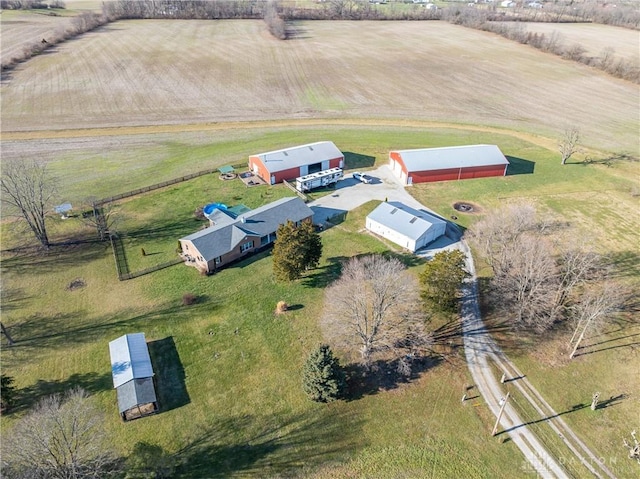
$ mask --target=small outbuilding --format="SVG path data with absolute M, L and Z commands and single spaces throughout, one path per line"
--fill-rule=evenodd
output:
M 109 343 L 114 388 L 116 389 L 119 412 L 124 422 L 156 413 L 159 409 L 153 381 L 154 374 L 144 333 L 132 333 L 119 337 Z
M 396 176 L 406 185 L 417 183 L 467 179 L 500 176 L 505 176 L 509 162 L 496 145 L 468 145 L 463 146 L 390 151 L 389 155 L 390 167 Z
M 424 211 L 414 209 L 399 202 L 383 202 L 366 217 L 366 229 L 391 241 L 412 252 L 419 250 L 445 234 L 447 224 L 445 220 Z
M 344 168 L 344 155 L 332 141 L 322 141 L 249 156 L 249 167 L 253 173 L 268 184 L 276 184 L 285 180 L 289 181 L 315 173 L 333 168 Z

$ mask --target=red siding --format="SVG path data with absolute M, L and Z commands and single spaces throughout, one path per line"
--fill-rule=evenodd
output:
M 298 167 L 288 169 L 276 172 L 271 172 L 275 177 L 275 185 L 285 180 L 294 180 L 300 176 L 300 168 Z
M 504 176 L 505 169 L 505 165 L 496 165 L 492 166 L 472 167 L 463 169 L 461 179 L 482 178 L 487 177 L 500 176 Z
M 329 168 L 335 168 L 342 167 L 340 164 L 343 159 L 343 157 L 338 157 L 340 158 L 335 158 L 330 160 L 330 164 Z
M 285 180 L 294 180 L 300 176 L 300 167 L 295 167 L 280 171 L 270 172 L 258 156 L 250 156 L 249 161 L 249 167 L 251 171 L 254 171 L 254 165 L 257 165 L 258 169 L 258 176 L 264 180 L 267 184 L 271 184 L 271 175 L 275 176 L 275 185 Z M 329 168 L 340 167 L 340 163 L 344 160 L 344 157 L 333 158 L 329 160 Z
M 429 170 L 412 172 L 408 175 L 412 178 L 412 183 L 432 182 L 479 178 L 498 176 L 503 176 L 505 171 L 505 165 L 496 165 L 492 166 L 471 167 L 459 169 L 459 168 L 429 171 Z

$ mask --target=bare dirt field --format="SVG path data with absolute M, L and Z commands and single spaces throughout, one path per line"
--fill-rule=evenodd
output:
M 489 126 L 529 132 L 556 139 L 566 127 L 580 127 L 585 145 L 602 150 L 638 154 L 639 86 L 613 78 L 588 67 L 563 60 L 493 35 L 441 22 L 298 22 L 294 38 L 283 42 L 270 37 L 262 21 L 125 21 L 114 23 L 64 44 L 19 66 L 4 79 L 2 87 L 2 139 L 28 137 L 31 131 L 121 127 L 111 134 L 126 134 L 127 127 L 212 124 L 232 121 L 318 119 L 415 120 Z
M 557 32 L 562 43 L 568 47 L 577 44 L 586 49 L 586 55 L 600 57 L 605 49 L 611 49 L 615 58 L 623 59 L 636 66 L 640 65 L 640 31 L 600 24 L 542 23 L 531 23 L 524 22 L 520 24 L 528 31 L 536 33 L 544 33 L 547 37 Z
M 43 39 L 50 38 L 56 31 L 63 31 L 72 23 L 72 18 L 68 16 L 61 16 L 48 13 L 44 9 L 42 12 L 24 11 L 18 10 L 14 11 L 8 10 L 3 10 L 1 17 L 0 42 L 0 53 L 4 63 L 12 58 L 17 58 L 21 57 L 24 49 L 33 44 L 39 42 Z

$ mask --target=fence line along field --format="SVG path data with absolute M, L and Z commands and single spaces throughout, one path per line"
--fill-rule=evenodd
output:
M 118 21 L 58 46 L 55 52 L 38 56 L 14 69 L 3 86 L 3 132 L 95 127 L 172 124 L 284 118 L 382 118 L 413 119 L 487 125 L 527 131 L 553 138 L 569 127 L 579 125 L 585 145 L 604 150 L 637 154 L 638 86 L 491 34 L 440 22 L 297 22 L 295 37 L 283 42 L 271 37 L 262 21 L 233 20 L 217 21 Z

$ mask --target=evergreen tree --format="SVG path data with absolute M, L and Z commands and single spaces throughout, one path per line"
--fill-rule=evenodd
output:
M 344 373 L 340 366 L 337 358 L 335 358 L 331 349 L 328 345 L 322 345 L 311 353 L 306 362 L 303 371 L 303 389 L 310 399 L 317 402 L 330 402 L 342 397 L 345 387 L 345 378 Z
M 459 289 L 463 281 L 468 275 L 465 269 L 465 254 L 459 250 L 451 250 L 437 253 L 430 261 L 426 263 L 424 271 L 420 275 L 420 281 L 422 288 L 421 295 L 425 303 L 442 311 L 449 311 L 455 308 Z
M 288 221 L 286 224 L 280 225 L 277 231 L 277 238 L 274 244 L 273 255 L 273 260 L 274 274 L 277 280 L 284 281 L 291 281 L 300 278 L 305 270 L 311 268 L 316 267 L 322 254 L 322 245 L 320 237 L 314 230 L 312 223 L 308 222 L 303 222 L 300 226 L 296 226 L 294 222 Z
M 297 229 L 300 236 L 299 240 L 302 246 L 302 249 L 304 253 L 303 262 L 305 269 L 310 269 L 315 268 L 318 266 L 322 253 L 322 243 L 319 234 L 315 232 L 314 225 L 309 221 L 307 222 L 303 222 L 301 226 Z
M 15 379 L 11 376 L 3 375 L 0 376 L 0 410 L 3 412 L 7 411 L 14 405 L 15 389 L 13 385 Z

